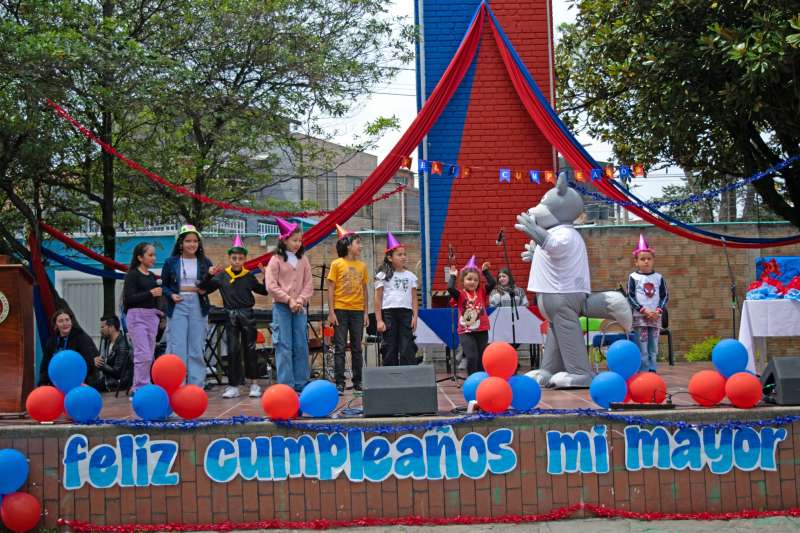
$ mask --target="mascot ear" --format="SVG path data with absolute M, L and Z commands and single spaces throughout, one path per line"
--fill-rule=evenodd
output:
M 558 176 L 556 184 L 556 189 L 559 196 L 564 196 L 568 190 L 567 173 L 566 171 L 561 171 Z

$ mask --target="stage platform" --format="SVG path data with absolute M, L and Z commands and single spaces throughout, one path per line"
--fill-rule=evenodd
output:
M 594 412 L 586 390 L 544 391 L 539 414 L 494 417 L 454 415 L 453 409 L 464 406 L 460 388 L 448 380 L 438 384 L 440 417 L 303 419 L 280 424 L 262 421 L 243 423 L 229 417 L 240 415 L 263 416 L 257 398 L 220 399 L 221 388 L 212 389 L 206 420 L 182 426 L 179 418 L 152 425 L 133 419 L 129 399 L 106 394 L 102 417 L 115 420 L 110 425 L 34 424 L 25 420 L 4 420 L 0 430 L 0 448 L 16 448 L 28 457 L 31 471 L 25 489 L 42 502 L 44 527 L 56 527 L 58 519 L 69 520 L 73 530 L 96 530 L 105 524 L 231 524 L 232 528 L 287 526 L 288 521 L 309 527 L 308 521 L 341 521 L 334 524 L 388 524 L 408 516 L 437 521 L 465 517 L 506 519 L 510 516 L 591 516 L 599 507 L 621 513 L 734 513 L 745 509 L 782 510 L 798 507 L 800 472 L 800 408 L 767 406 L 745 411 L 724 406 L 707 410 L 692 405 L 687 394 L 675 394 L 676 410 L 620 413 Z M 660 369 L 671 393 L 685 389 L 690 376 L 709 364 L 683 364 Z M 359 407 L 361 399 L 348 391 L 338 407 Z M 573 409 L 566 413 L 545 410 Z
M 225 386 L 215 386 L 208 391 L 209 405 L 205 416 L 214 418 L 229 417 L 237 415 L 254 416 L 263 416 L 260 400 L 246 397 L 247 387 L 241 387 L 243 396 L 235 399 L 226 399 L 220 398 Z M 660 375 L 664 378 L 669 392 L 679 392 L 671 399 L 680 409 L 697 409 L 696 405 L 684 391 L 692 374 L 704 369 L 712 368 L 711 363 L 679 363 L 674 366 L 662 365 L 659 370 Z M 546 409 L 593 409 L 598 407 L 591 400 L 587 389 L 565 390 L 554 390 L 544 389 L 539 407 Z M 460 386 L 463 381 L 458 379 L 459 386 L 443 372 L 437 374 L 437 380 L 444 380 L 437 384 L 438 403 L 440 416 L 451 416 L 454 409 L 462 408 L 466 406 Z M 118 396 L 110 393 L 103 394 L 104 407 L 100 418 L 109 419 L 135 419 L 129 398 L 122 393 Z M 345 407 L 361 408 L 361 397 L 349 388 L 341 398 L 333 417 L 338 416 Z M 0 425 L 37 424 L 34 420 L 27 419 L 0 419 Z M 70 423 L 65 419 L 55 423 Z M 519 372 L 527 371 L 526 367 Z

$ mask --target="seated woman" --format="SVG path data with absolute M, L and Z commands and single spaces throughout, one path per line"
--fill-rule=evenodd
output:
M 48 372 L 48 366 L 53 356 L 57 353 L 64 350 L 72 350 L 80 354 L 86 362 L 87 368 L 87 375 L 84 382 L 88 385 L 93 387 L 97 385 L 97 372 L 95 364 L 95 360 L 99 355 L 97 348 L 89 335 L 83 331 L 77 323 L 73 313 L 67 309 L 59 309 L 52 316 L 51 323 L 53 334 L 43 347 L 43 356 L 41 362 L 39 376 L 39 385 L 52 385 Z
M 502 268 L 498 273 L 497 280 L 497 284 L 490 295 L 489 307 L 511 307 L 512 292 L 517 307 L 528 306 L 528 301 L 525 291 L 521 288 L 514 285 L 511 272 L 506 268 Z

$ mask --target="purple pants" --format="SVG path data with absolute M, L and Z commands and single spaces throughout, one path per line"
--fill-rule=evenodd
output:
M 150 372 L 153 360 L 159 321 L 161 313 L 157 309 L 143 308 L 132 308 L 127 311 L 126 320 L 131 340 L 133 344 L 133 358 L 134 366 L 133 383 L 131 391 L 134 392 L 145 385 L 150 384 Z

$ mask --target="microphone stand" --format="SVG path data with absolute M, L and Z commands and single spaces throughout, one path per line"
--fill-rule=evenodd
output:
M 721 240 L 727 264 L 727 268 L 731 283 L 730 285 L 731 301 L 732 325 L 732 334 L 731 338 L 737 338 L 736 331 L 736 315 L 738 307 L 737 294 L 737 286 L 729 258 L 729 255 L 725 238 L 721 236 Z
M 436 380 L 436 383 L 447 381 L 453 381 L 457 387 L 460 387 L 459 378 L 463 381 L 467 378 L 458 375 L 458 365 L 456 359 L 456 347 L 451 348 L 449 345 L 445 347 L 446 355 L 446 361 L 449 361 L 449 365 L 450 375 Z M 454 346 L 458 337 L 457 330 L 458 313 L 457 308 L 458 303 L 456 301 L 456 307 L 450 306 L 450 345 Z M 450 266 L 455 265 L 455 253 L 451 244 L 448 244 L 448 271 Z M 448 272 L 448 284 L 450 274 Z
M 516 285 L 512 275 L 509 274 L 509 283 L 511 307 L 512 340 L 512 345 L 516 345 L 516 332 L 515 328 L 517 319 L 519 321 L 519 315 L 516 300 Z M 510 263 L 507 246 L 507 242 L 503 230 L 501 230 L 497 244 L 502 244 L 504 253 L 505 267 L 509 273 L 511 272 Z

